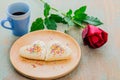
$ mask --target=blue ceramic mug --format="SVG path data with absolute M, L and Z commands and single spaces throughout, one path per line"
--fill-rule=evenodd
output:
M 16 36 L 21 36 L 29 32 L 28 31 L 28 30 L 30 18 L 30 10 L 29 6 L 25 3 L 19 2 L 15 3 L 14 3 L 8 6 L 7 13 L 7 19 L 6 20 L 2 20 L 1 23 L 2 27 L 4 27 L 4 28 L 12 30 L 13 34 Z M 10 27 L 6 26 L 5 25 L 6 22 L 9 22 L 10 23 Z

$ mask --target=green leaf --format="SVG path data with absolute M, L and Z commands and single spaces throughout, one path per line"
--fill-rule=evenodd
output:
M 81 20 L 81 21 L 85 19 L 87 16 L 87 14 L 85 12 L 87 7 L 85 6 L 83 6 L 81 7 L 74 12 L 74 14 L 73 18 L 77 20 Z
M 72 13 L 72 10 L 71 9 L 66 13 L 66 17 L 65 15 L 64 19 L 68 24 L 69 26 L 73 26 L 74 24 L 72 20 L 72 15 L 71 17 Z
M 72 14 L 72 10 L 70 8 L 69 10 L 66 14 L 66 16 L 71 16 Z
M 67 16 L 64 18 L 66 22 L 67 22 L 69 26 L 73 26 L 74 24 L 71 17 L 69 16 Z
M 55 22 L 59 23 L 64 19 L 62 17 L 56 14 L 51 14 L 49 18 L 54 20 Z
M 61 23 L 66 24 L 65 20 L 60 16 L 56 14 L 51 14 L 49 18 L 53 20 L 57 23 Z
M 77 27 L 84 28 L 85 28 L 85 26 L 82 21 L 78 20 L 75 20 L 74 18 L 73 22 L 77 25 L 79 26 Z
M 82 21 L 74 19 L 73 21 L 75 24 L 80 26 L 81 28 L 82 26 Z
M 46 18 L 49 14 L 50 9 L 50 5 L 46 3 L 44 5 L 44 15 Z
M 33 22 L 31 28 L 30 32 L 38 30 L 40 30 L 44 29 L 44 26 L 42 18 L 37 18 L 36 21 Z
M 95 26 L 102 25 L 103 24 L 99 19 L 92 16 L 87 16 L 85 20 L 82 20 L 85 22 L 91 24 Z
M 57 29 L 57 26 L 54 20 L 49 18 L 45 18 L 45 24 L 48 29 L 55 30 Z
M 74 12 L 74 14 L 75 16 L 81 14 L 81 13 L 85 13 L 87 6 L 83 6 L 81 7 Z
M 81 20 L 81 21 L 85 19 L 86 19 L 87 15 L 88 14 L 82 13 L 79 14 L 72 17 L 75 19 L 80 20 Z

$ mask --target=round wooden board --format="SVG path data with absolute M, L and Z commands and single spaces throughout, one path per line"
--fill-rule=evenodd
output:
M 81 50 L 79 45 L 73 38 L 68 35 L 58 31 L 46 30 L 39 30 L 41 31 L 37 31 L 29 33 L 23 36 L 16 41 L 13 45 L 10 52 L 10 59 L 12 64 L 16 70 L 25 76 L 26 76 L 33 79 L 55 79 L 63 76 L 71 72 L 79 63 L 81 55 Z M 48 62 L 43 61 L 31 60 L 23 58 L 19 55 L 19 49 L 23 46 L 28 45 L 32 43 L 37 40 L 41 40 L 45 42 L 46 44 L 50 41 L 57 41 L 55 40 L 62 42 L 62 44 L 64 44 L 70 47 L 72 52 L 72 54 L 71 59 L 67 60 L 56 61 Z

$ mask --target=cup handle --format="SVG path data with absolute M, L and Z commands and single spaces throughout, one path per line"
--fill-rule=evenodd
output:
M 7 29 L 13 30 L 13 28 L 12 27 L 8 27 L 4 25 L 6 21 L 7 23 L 7 21 L 10 22 L 7 20 L 2 20 L 1 23 L 2 27 L 6 28 Z

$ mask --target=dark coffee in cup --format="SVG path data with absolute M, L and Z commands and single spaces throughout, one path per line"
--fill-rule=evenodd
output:
M 11 15 L 16 15 L 17 16 L 25 14 L 25 12 L 16 12 Z

